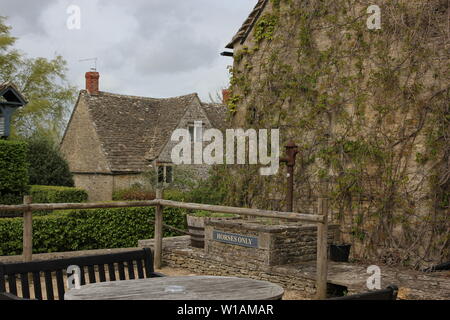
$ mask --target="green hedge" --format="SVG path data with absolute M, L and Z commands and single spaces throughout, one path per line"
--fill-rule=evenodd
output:
M 82 189 L 66 187 L 40 186 L 32 186 L 31 189 L 30 194 L 32 197 L 34 203 L 80 203 L 88 201 L 88 195 L 86 191 Z
M 28 177 L 27 148 L 27 144 L 23 142 L 3 140 L 0 140 L 0 204 L 16 204 L 21 203 L 24 194 L 28 193 Z
M 43 253 L 60 252 L 86 250 L 119 248 L 136 247 L 139 240 L 152 238 L 154 233 L 154 223 L 150 220 L 154 219 L 154 208 L 125 208 L 121 209 L 109 209 L 79 210 L 33 218 L 33 250 L 34 254 Z M 0 255 L 22 255 L 22 218 L 17 218 L 0 219 Z M 185 221 L 182 209 L 165 208 L 164 223 L 184 230 Z M 173 236 L 175 233 L 165 229 L 165 236 Z
M 113 201 L 138 201 L 153 200 L 157 197 L 154 191 L 152 191 L 137 187 L 131 187 L 131 188 L 119 190 L 114 192 L 113 195 Z

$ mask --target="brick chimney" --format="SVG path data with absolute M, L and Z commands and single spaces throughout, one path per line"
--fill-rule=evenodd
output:
M 223 103 L 226 104 L 228 103 L 226 102 L 228 102 L 231 95 L 231 90 L 227 89 L 223 89 L 222 91 L 223 99 Z
M 98 72 L 94 72 L 90 71 L 92 72 L 87 72 L 85 76 L 86 78 L 86 88 L 87 92 L 91 95 L 98 95 L 99 93 L 99 81 L 100 75 Z

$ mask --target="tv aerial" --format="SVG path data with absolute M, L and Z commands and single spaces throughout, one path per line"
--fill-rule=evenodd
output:
M 90 67 L 91 71 L 97 71 L 97 64 L 98 58 L 94 57 L 96 58 L 92 58 L 82 59 L 78 61 L 80 62 L 84 62 L 93 61 L 94 63 L 94 67 Z

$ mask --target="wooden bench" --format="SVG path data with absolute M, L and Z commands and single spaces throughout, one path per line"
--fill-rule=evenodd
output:
M 398 287 L 394 285 L 391 285 L 385 289 L 370 292 L 359 294 L 327 299 L 330 300 L 397 300 L 398 288 Z
M 154 272 L 153 261 L 153 254 L 150 249 L 146 249 L 121 253 L 87 256 L 45 261 L 24 263 L 0 264 L 0 293 L 10 293 L 2 296 L 6 299 L 12 295 L 18 296 L 17 284 L 17 280 L 20 280 L 21 288 L 21 297 L 29 300 L 31 288 L 29 277 L 32 276 L 32 285 L 34 289 L 34 295 L 37 300 L 43 300 L 43 292 L 41 282 L 41 274 L 43 273 L 45 281 L 46 300 L 55 300 L 55 296 L 53 278 L 54 273 L 56 276 L 56 287 L 59 300 L 64 300 L 66 284 L 64 280 L 65 279 L 66 271 L 69 266 L 78 266 L 81 270 L 80 281 L 82 286 L 88 283 L 106 282 L 108 274 L 109 281 L 141 279 L 157 277 L 161 277 L 165 275 Z M 8 292 L 6 289 L 6 284 L 8 284 Z M 118 270 L 118 277 L 115 275 Z M 106 266 L 108 270 L 106 273 Z
M 0 293 L 0 301 L 8 301 L 23 300 L 27 300 L 18 297 L 14 295 L 9 293 L 3 292 L 4 293 Z

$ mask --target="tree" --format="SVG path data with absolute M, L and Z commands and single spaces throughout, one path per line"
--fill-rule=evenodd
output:
M 60 186 L 73 187 L 74 185 L 73 177 L 70 171 L 68 163 L 63 157 L 56 143 L 47 136 L 39 134 L 37 134 L 32 137 L 27 139 L 28 147 L 28 161 L 30 165 L 29 170 L 29 179 L 31 185 Z
M 17 39 L 10 35 L 11 28 L 5 24 L 5 18 L 0 16 L 0 82 L 13 82 L 24 95 L 29 102 L 27 106 L 18 110 L 13 116 L 12 129 L 13 136 L 20 137 L 29 137 L 36 133 L 47 135 L 54 139 L 59 139 L 62 135 L 72 105 L 75 99 L 76 92 L 76 88 L 70 85 L 66 79 L 66 62 L 60 55 L 50 60 L 43 58 L 28 58 L 22 53 L 15 49 L 14 45 Z

